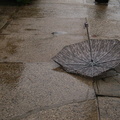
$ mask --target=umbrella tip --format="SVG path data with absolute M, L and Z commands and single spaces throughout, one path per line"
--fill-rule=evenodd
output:
M 87 22 L 84 24 L 86 28 L 88 27 L 88 23 Z

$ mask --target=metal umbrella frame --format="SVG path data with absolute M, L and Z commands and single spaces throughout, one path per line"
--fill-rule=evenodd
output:
M 104 40 L 90 39 L 89 34 L 88 25 L 87 21 L 85 24 L 85 28 L 87 29 L 88 40 L 78 43 L 67 46 L 65 46 L 54 58 L 53 56 L 53 60 L 65 69 L 67 72 L 72 73 L 78 74 L 90 77 L 94 77 L 97 76 L 106 71 L 117 66 L 119 63 L 120 65 L 120 41 L 116 39 L 114 40 Z

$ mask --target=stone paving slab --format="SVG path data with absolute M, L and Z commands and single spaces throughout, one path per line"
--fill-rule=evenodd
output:
M 0 116 L 3 120 L 7 120 L 13 118 L 17 116 L 20 116 L 32 110 L 49 106 L 47 107 L 52 106 L 69 104 L 75 102 L 79 102 L 88 100 L 93 99 L 95 98 L 95 94 L 93 88 L 92 80 L 78 76 L 69 74 L 60 69 L 57 64 L 51 63 L 28 63 L 24 64 L 20 63 L 15 63 L 11 62 L 13 63 L 1 63 L 0 66 L 0 80 L 1 78 L 0 85 L 1 106 Z
M 109 0 L 109 2 L 108 6 L 119 6 L 119 0 Z M 95 5 L 94 1 L 95 3 L 95 0 L 85 0 L 86 2 L 87 3 L 93 5 Z
M 8 22 L 9 17 L 7 16 L 0 16 L 0 29 L 4 27 L 3 26 Z
M 38 4 L 41 3 L 57 3 L 70 4 L 76 4 L 80 3 L 80 4 L 84 3 L 84 0 L 42 0 L 37 2 Z
M 0 61 L 23 62 L 43 62 L 50 61 L 52 57 L 56 55 L 64 46 L 80 42 L 84 40 L 86 40 L 87 34 L 86 36 L 86 31 L 83 26 L 84 26 L 85 19 L 76 19 L 60 18 L 62 19 L 54 18 L 41 18 L 43 19 L 37 18 L 26 18 L 22 19 L 17 19 L 12 21 L 5 30 L 2 31 L 0 38 L 1 44 L 0 46 L 1 50 L 0 54 L 1 58 Z
M 120 21 L 112 20 L 111 21 L 109 20 L 93 19 L 88 19 L 90 26 L 90 32 L 91 38 L 97 39 L 101 38 L 112 39 L 120 39 L 120 33 L 119 35 L 120 27 Z
M 51 108 L 49 108 L 45 110 L 41 110 L 40 112 L 38 111 L 32 111 L 33 114 L 31 114 L 27 116 L 24 117 L 26 118 L 21 118 L 24 116 L 18 117 L 22 119 L 19 120 L 98 120 L 98 116 L 96 104 L 96 100 L 90 100 L 88 101 L 82 102 L 70 104 L 63 106 L 62 106 L 55 108 L 49 109 Z
M 16 15 L 16 16 L 13 17 L 18 18 L 32 18 L 30 17 L 35 18 L 33 17 L 37 18 L 35 17 L 40 18 L 51 17 L 66 18 L 83 18 L 87 17 L 87 9 L 83 6 L 85 5 L 77 4 L 46 4 L 48 3 L 44 4 L 40 3 L 42 4 L 38 4 L 34 6 L 26 6 L 21 8 Z
M 99 19 L 103 21 L 104 20 L 120 20 L 120 11 L 119 6 L 107 6 L 97 5 L 91 6 L 87 5 L 88 10 L 86 11 L 88 11 L 87 15 L 88 13 L 88 18 L 93 18 L 91 19 L 95 18 L 96 20 Z
M 75 35 L 61 34 L 57 34 L 53 36 L 52 34 L 50 35 L 38 35 L 16 34 L 12 34 L 10 35 L 1 35 L 0 38 L 1 43 L 0 46 L 1 51 L 0 52 L 0 61 L 3 62 L 38 62 L 45 62 L 52 61 L 52 57 L 54 57 L 64 46 L 80 42 L 84 40 L 84 37 L 79 35 Z
M 17 8 L 17 7 L 12 6 L 14 7 L 6 6 L 1 6 L 0 4 L 0 29 L 3 28 L 4 25 L 8 22 L 11 15 L 14 14 Z
M 3 16 L 1 15 L 5 16 L 9 16 L 13 14 L 14 12 L 15 14 L 15 12 L 18 7 L 16 6 L 11 6 L 7 5 L 3 6 L 5 5 L 0 5 L 0 15 Z M 0 3 L 1 3 L 1 2 L 0 1 Z
M 105 97 L 99 97 L 98 99 L 99 103 L 100 115 L 101 120 L 119 120 L 120 118 L 120 99 L 119 98 Z
M 96 79 L 95 86 L 97 96 L 98 95 L 107 96 L 111 96 L 120 97 L 120 78 L 119 67 L 120 66 L 116 67 L 116 71 L 110 70 L 112 71 L 106 72 L 106 76 L 105 73 L 102 77 L 101 75 L 101 79 Z
M 67 34 L 77 34 L 83 36 L 85 35 L 86 31 L 84 28 L 85 18 L 81 19 L 77 19 L 61 18 L 62 19 L 56 18 L 24 18 L 22 19 L 13 20 L 8 27 L 4 30 L 3 31 L 2 33 L 5 34 L 9 34 L 16 33 L 20 34 L 22 33 L 26 34 L 30 36 L 32 34 L 36 35 L 37 34 L 43 34 L 45 35 L 50 34 L 54 32 L 60 32 L 58 31 L 67 32 Z
M 75 75 L 67 73 L 61 69 L 58 65 L 53 62 L 50 62 L 52 57 L 58 53 L 64 46 L 85 40 L 86 40 L 86 32 L 83 28 L 83 25 L 87 16 L 90 26 L 90 32 L 91 38 L 108 38 L 110 39 L 115 38 L 119 39 L 120 37 L 119 30 L 120 32 L 119 13 L 119 0 L 110 0 L 108 6 L 102 5 L 94 5 L 94 0 L 43 0 L 33 1 L 33 4 L 24 6 L 20 6 L 18 11 L 15 10 L 19 7 L 11 6 L 0 6 L 0 10 L 1 18 L 0 26 L 6 24 L 8 17 L 12 15 L 12 21 L 7 27 L 0 35 L 0 62 L 7 62 L 5 63 L 0 63 L 0 97 L 1 101 L 0 112 L 0 117 L 4 120 L 57 120 L 98 120 L 97 105 L 95 98 L 95 92 L 93 86 L 93 80 Z M 119 114 L 120 112 L 120 99 L 119 101 L 120 93 L 120 81 L 119 66 L 114 70 L 110 71 L 109 74 L 101 76 L 103 78 L 97 80 L 95 84 L 95 88 L 98 99 L 99 108 L 100 116 L 101 120 L 119 120 L 120 116 Z M 21 62 L 19 63 L 13 63 L 15 62 Z M 106 96 L 112 96 L 110 97 L 104 97 Z

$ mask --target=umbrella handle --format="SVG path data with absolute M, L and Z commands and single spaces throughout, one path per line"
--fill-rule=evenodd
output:
M 89 42 L 90 54 L 91 58 L 91 62 L 93 62 L 92 53 L 91 40 L 90 39 L 88 27 L 89 27 L 88 23 L 86 22 L 84 25 L 87 31 L 88 40 Z
M 87 22 L 84 24 L 84 25 L 87 31 L 88 40 L 90 41 L 89 31 L 88 28 L 89 26 Z

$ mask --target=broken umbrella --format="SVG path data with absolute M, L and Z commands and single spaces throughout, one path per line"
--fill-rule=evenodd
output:
M 88 24 L 86 22 L 85 24 L 85 28 L 86 26 L 88 36 L 88 40 L 78 43 L 67 46 L 65 46 L 54 58 L 53 56 L 53 60 L 61 66 L 68 72 L 71 73 L 80 74 L 86 76 L 93 77 L 97 76 L 106 71 L 117 66 L 120 62 L 120 41 L 115 39 L 116 40 L 106 40 L 90 39 L 89 34 L 88 28 Z

